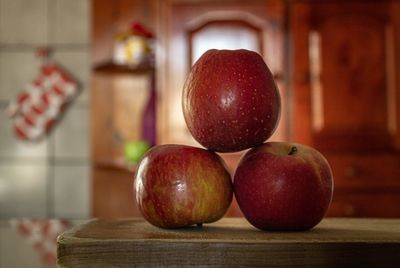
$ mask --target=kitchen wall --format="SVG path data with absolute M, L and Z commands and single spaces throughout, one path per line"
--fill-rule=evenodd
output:
M 90 0 L 0 0 L 0 219 L 19 217 L 52 218 L 86 218 L 90 216 L 90 179 L 89 156 L 89 81 Z M 69 71 L 82 84 L 82 92 L 67 110 L 63 119 L 51 134 L 42 141 L 35 143 L 18 141 L 12 131 L 12 121 L 5 113 L 6 105 L 38 74 L 38 65 L 34 50 L 43 45 L 49 46 L 52 50 L 52 59 Z

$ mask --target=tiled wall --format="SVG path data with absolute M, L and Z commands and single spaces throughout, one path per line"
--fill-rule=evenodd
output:
M 90 0 L 0 0 L 0 219 L 7 219 L 12 217 L 69 218 L 86 218 L 90 216 L 89 122 L 89 60 Z M 38 72 L 38 64 L 34 54 L 37 46 L 49 45 L 53 52 L 52 59 L 65 68 L 82 84 L 82 93 L 66 112 L 64 118 L 48 138 L 38 143 L 19 142 L 14 136 L 11 129 L 11 121 L 4 112 L 8 104 Z

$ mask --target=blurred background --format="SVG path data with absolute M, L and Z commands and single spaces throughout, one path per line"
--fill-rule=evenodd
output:
M 400 187 L 400 1 L 394 0 L 330 0 L 326 1 L 308 0 L 202 0 L 0 0 L 0 258 L 0 267 L 19 267 L 8 241 L 22 241 L 30 236 L 20 231 L 22 224 L 9 219 L 68 219 L 55 225 L 60 231 L 76 221 L 97 217 L 107 218 L 140 216 L 135 206 L 132 185 L 136 162 L 142 153 L 153 144 L 176 143 L 199 146 L 191 137 L 185 125 L 181 110 L 181 91 L 186 76 L 193 62 L 209 48 L 246 48 L 260 53 L 273 73 L 282 98 L 282 113 L 279 126 L 271 140 L 285 140 L 308 144 L 320 150 L 332 165 L 335 181 L 334 199 L 327 216 L 352 217 L 400 217 Z M 44 107 L 50 112 L 40 113 L 33 109 L 36 93 L 56 88 Z M 243 152 L 223 155 L 232 173 Z M 49 65 L 64 71 L 53 79 L 44 68 Z M 227 216 L 241 216 L 238 206 L 234 202 Z
M 0 7 L 0 267 L 38 267 L 55 266 L 55 236 L 68 226 L 56 221 L 33 222 L 28 219 L 34 218 L 44 219 L 53 218 L 84 219 L 91 217 L 91 194 L 90 143 L 90 50 L 91 0 L 0 0 Z M 7 111 L 10 106 L 34 79 L 41 73 L 39 60 L 36 55 L 38 48 L 47 47 L 51 49 L 50 59 L 67 71 L 80 83 L 81 92 L 64 113 L 62 121 L 47 135 L 38 140 L 25 140 L 18 137 L 13 129 L 17 119 L 10 117 Z
M 44 0 L 0 0 L 0 101 L 2 110 L 1 114 L 0 143 L 0 218 L 17 217 L 35 217 L 39 218 L 54 217 L 88 217 L 90 213 L 90 151 L 89 128 L 90 106 L 89 102 L 90 90 L 90 1 L 82 0 L 69 1 L 65 0 L 48 1 Z M 44 46 L 52 47 L 51 58 L 70 72 L 82 84 L 82 90 L 79 96 L 65 112 L 62 122 L 55 127 L 51 133 L 38 140 L 22 140 L 17 137 L 13 130 L 14 120 L 7 115 L 6 110 L 9 105 L 40 72 L 39 64 L 36 54 L 37 49 Z

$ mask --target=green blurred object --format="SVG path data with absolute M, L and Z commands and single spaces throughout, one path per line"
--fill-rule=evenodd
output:
M 125 158 L 128 162 L 134 163 L 138 163 L 142 157 L 150 147 L 150 145 L 147 141 L 143 140 L 138 140 L 140 141 L 130 141 L 126 143 L 124 148 Z

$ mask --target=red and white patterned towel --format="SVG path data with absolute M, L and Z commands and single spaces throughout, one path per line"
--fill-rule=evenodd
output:
M 25 140 L 37 140 L 49 133 L 55 124 L 60 118 L 67 106 L 78 94 L 78 85 L 76 81 L 56 64 L 47 64 L 42 67 L 39 74 L 33 81 L 26 85 L 24 91 L 19 94 L 16 100 L 11 102 L 7 110 L 10 116 L 14 119 L 13 128 L 16 137 Z

